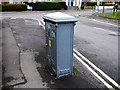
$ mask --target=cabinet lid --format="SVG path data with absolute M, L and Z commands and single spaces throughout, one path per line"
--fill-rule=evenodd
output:
M 51 13 L 43 16 L 43 19 L 49 20 L 55 22 L 77 22 L 78 20 L 78 19 L 72 16 L 59 12 L 54 12 L 56 13 Z

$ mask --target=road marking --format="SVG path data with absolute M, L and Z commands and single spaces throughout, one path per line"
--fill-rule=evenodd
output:
M 73 56 L 83 64 L 88 70 L 92 72 L 92 74 L 94 74 L 106 87 L 110 89 L 115 90 L 111 85 L 110 85 L 102 78 L 93 70 L 84 62 L 74 53 L 73 52 Z
M 30 19 L 37 20 L 40 26 L 42 26 L 41 21 L 43 20 L 40 19 L 32 18 Z M 29 18 L 17 17 L 11 17 L 11 19 L 15 19 L 20 18 L 27 19 Z M 25 20 L 26 22 L 28 21 L 26 20 Z
M 120 27 L 119 24 L 117 25 L 110 23 L 105 22 L 93 19 L 89 19 L 86 17 L 81 17 L 92 21 L 100 22 L 98 23 L 104 23 L 110 25 L 117 27 Z M 79 16 L 80 16 L 80 15 L 79 14 Z
M 79 16 L 79 14 L 74 15 L 77 16 Z
M 40 19 L 41 20 L 38 19 L 34 19 L 38 21 L 39 25 L 43 27 L 43 30 L 45 30 L 45 26 L 43 25 L 45 25 L 44 21 Z
M 94 68 L 99 72 L 107 79 L 115 86 L 119 88 L 120 90 L 120 85 L 112 79 L 101 70 L 91 62 L 85 57 L 76 50 L 74 49 L 72 50 L 75 52 L 81 57 Z
M 34 19 L 37 20 L 40 26 L 42 26 L 42 25 L 39 19 Z
M 15 17 L 11 17 L 11 19 L 15 19 L 20 18 L 26 19 L 23 17 L 17 17 L 13 16 Z
M 107 32 L 114 34 L 118 34 L 115 32 L 106 30 L 102 28 L 95 27 L 93 28 L 97 29 Z
M 16 19 L 18 17 L 11 17 L 11 19 Z
M 90 20 L 102 23 L 108 24 L 116 27 L 120 27 L 120 26 L 113 24 L 100 21 L 93 19 L 88 19 Z

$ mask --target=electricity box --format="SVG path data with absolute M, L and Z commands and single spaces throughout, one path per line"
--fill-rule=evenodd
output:
M 46 55 L 47 63 L 52 72 L 59 78 L 60 77 L 74 73 L 73 72 L 73 46 L 74 30 L 74 26 L 77 21 L 78 20 L 74 17 L 60 12 L 55 12 L 57 13 L 53 13 L 45 15 L 43 17 L 45 23 L 46 37 Z

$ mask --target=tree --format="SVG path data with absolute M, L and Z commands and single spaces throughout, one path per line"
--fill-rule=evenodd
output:
M 113 11 L 113 15 L 115 15 L 115 10 L 116 12 L 117 13 L 118 8 L 118 4 L 116 4 L 118 3 L 114 4 Z

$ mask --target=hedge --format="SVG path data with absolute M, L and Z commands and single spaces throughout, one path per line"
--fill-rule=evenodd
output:
M 25 4 L 1 4 L 0 7 L 2 6 L 2 11 L 26 11 L 27 9 L 27 5 Z
M 67 7 L 66 2 L 57 2 L 61 5 L 62 9 L 68 10 L 67 9 Z
M 39 2 L 35 3 L 37 4 L 37 10 L 59 10 L 63 7 L 57 2 Z
M 63 9 L 67 10 L 67 7 L 65 2 L 38 2 L 36 3 L 35 3 L 37 7 L 36 10 L 58 10 Z M 33 6 L 33 8 L 34 8 L 34 7 Z
M 97 5 L 97 2 L 86 2 L 86 5 L 89 6 L 93 6 Z

